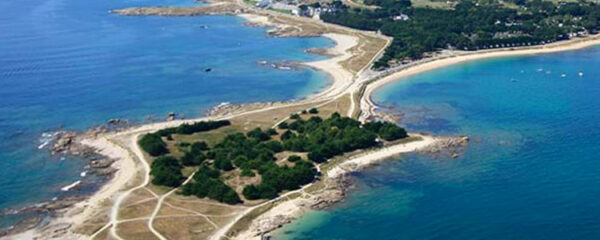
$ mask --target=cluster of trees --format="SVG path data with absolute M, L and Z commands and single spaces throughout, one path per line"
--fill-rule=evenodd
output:
M 307 184 L 313 181 L 317 172 L 312 163 L 304 160 L 298 160 L 293 167 L 288 167 L 286 166 L 280 167 L 274 164 L 270 164 L 261 170 L 262 182 L 258 185 L 249 185 L 244 188 L 243 193 L 246 198 L 251 200 L 258 199 L 271 199 L 277 197 L 280 191 L 298 189 L 303 185 Z
M 392 123 L 368 123 L 363 125 L 356 120 L 333 113 L 330 118 L 324 120 L 317 116 L 312 116 L 306 121 L 298 115 L 293 117 L 293 121 L 283 123 L 278 127 L 286 131 L 278 137 L 282 140 L 275 140 L 272 136 L 280 134 L 274 129 L 263 130 L 258 127 L 246 133 L 235 133 L 225 136 L 220 142 L 210 147 L 204 142 L 196 142 L 189 144 L 177 144 L 185 152 L 180 159 L 164 154 L 168 152 L 153 150 L 155 145 L 166 146 L 159 132 L 145 135 L 139 143 L 147 146 L 142 148 L 147 152 L 154 151 L 154 155 L 160 155 L 153 162 L 151 167 L 152 183 L 177 188 L 183 181 L 182 171 L 183 166 L 199 166 L 192 181 L 183 186 L 182 194 L 208 198 L 231 204 L 240 203 L 241 199 L 235 191 L 223 181 L 221 173 L 239 169 L 241 176 L 252 177 L 260 174 L 260 184 L 246 186 L 242 192 L 246 199 L 269 199 L 277 197 L 281 191 L 297 189 L 315 179 L 317 173 L 313 162 L 320 163 L 336 155 L 355 150 L 376 146 L 378 137 L 389 141 L 406 137 L 406 131 Z M 308 152 L 308 160 L 293 154 L 287 158 L 288 164 L 281 166 L 277 164 L 275 154 L 283 151 L 298 152 Z M 307 111 L 313 114 L 319 113 L 317 108 Z M 194 126 L 195 129 L 207 129 L 206 125 L 202 127 Z
M 221 127 L 231 125 L 230 121 L 226 120 L 219 121 L 203 121 L 191 124 L 184 123 L 177 127 L 163 129 L 158 131 L 154 133 L 150 133 L 143 136 L 138 142 L 141 148 L 149 154 L 154 157 L 166 154 L 168 153 L 168 148 L 167 150 L 166 144 L 162 139 L 162 137 L 170 138 L 171 134 L 190 134 L 207 131 L 213 130 Z
M 362 126 L 360 122 L 348 117 L 342 117 L 339 113 L 335 113 L 329 118 L 324 120 L 316 116 L 311 117 L 307 120 L 297 119 L 293 122 L 289 124 L 279 124 L 280 128 L 286 130 L 281 136 L 284 149 L 296 152 L 308 152 L 308 158 L 313 161 L 318 163 L 323 162 L 330 158 L 341 154 L 359 149 L 369 148 L 378 144 L 376 140 L 378 136 L 388 141 L 394 140 L 407 137 L 406 131 L 402 128 L 390 123 L 372 123 Z
M 230 121 L 226 120 L 221 120 L 219 121 L 204 121 L 198 122 L 191 124 L 185 123 L 178 126 L 179 127 L 168 128 L 157 131 L 156 135 L 157 134 L 161 136 L 168 136 L 172 134 L 191 134 L 199 132 L 203 132 L 213 130 L 222 127 L 231 125 Z
M 177 159 L 171 156 L 162 156 L 155 158 L 151 165 L 151 169 L 150 174 L 153 176 L 152 183 L 156 185 L 160 185 L 172 187 L 176 187 L 180 185 L 184 177 L 181 172 L 182 167 Z
M 155 133 L 151 133 L 143 136 L 142 137 L 138 142 L 138 143 L 142 149 L 152 156 L 159 156 L 168 153 L 168 149 L 166 148 L 166 144 L 162 139 L 160 135 Z
M 408 137 L 406 130 L 394 124 L 387 122 L 371 122 L 364 124 L 363 127 L 368 130 L 378 134 L 381 138 L 387 141 L 392 141 Z
M 412 7 L 409 0 L 368 0 L 364 3 L 381 7 L 374 10 L 341 8 L 337 11 L 321 14 L 321 20 L 363 30 L 380 31 L 384 34 L 394 38 L 393 42 L 388 48 L 382 58 L 374 64 L 375 68 L 387 67 L 390 60 L 418 59 L 422 57 L 424 53 L 437 51 L 441 49 L 454 48 L 462 50 L 473 50 L 503 47 L 510 47 L 534 45 L 568 39 L 570 34 L 579 32 L 596 33 L 600 26 L 600 6 L 592 2 L 564 3 L 554 3 L 550 1 L 536 0 L 527 1 L 523 0 L 511 0 L 518 8 L 508 8 L 500 0 L 484 1 L 462 0 L 457 3 L 453 9 L 441 9 Z M 407 15 L 409 19 L 393 19 L 402 14 Z
M 220 171 L 204 165 L 197 170 L 193 178 L 193 182 L 185 184 L 182 189 L 182 195 L 194 195 L 201 198 L 207 197 L 214 200 L 230 204 L 236 204 L 242 202 L 237 193 L 229 186 L 224 183 L 220 178 Z

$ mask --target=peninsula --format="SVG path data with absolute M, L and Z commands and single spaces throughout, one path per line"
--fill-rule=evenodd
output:
M 513 36 L 532 44 L 487 38 L 462 39 L 461 51 L 455 45 L 444 49 L 438 43 L 418 51 L 404 48 L 398 41 L 404 37 L 386 33 L 384 26 L 371 26 L 373 19 L 396 22 L 411 20 L 410 4 L 390 6 L 388 1 L 343 2 L 335 1 L 323 7 L 319 5 L 303 5 L 283 13 L 275 7 L 262 7 L 262 2 L 224 0 L 197 7 L 141 7 L 113 10 L 115 14 L 126 16 L 154 15 L 161 16 L 190 16 L 212 14 L 226 14 L 244 17 L 250 26 L 270 27 L 268 33 L 273 36 L 288 37 L 323 36 L 336 42 L 336 46 L 325 51 L 332 58 L 302 64 L 329 73 L 333 82 L 327 89 L 306 99 L 284 102 L 223 105 L 215 108 L 205 117 L 187 120 L 175 120 L 132 127 L 99 134 L 83 134 L 74 139 L 75 143 L 95 149 L 96 153 L 115 160 L 116 173 L 104 187 L 87 199 L 74 205 L 44 227 L 32 229 L 9 237 L 35 239 L 247 239 L 258 238 L 291 221 L 307 210 L 323 208 L 343 199 L 349 180 L 346 173 L 356 171 L 377 161 L 404 153 L 417 151 L 458 153 L 468 142 L 468 137 L 438 137 L 409 132 L 388 122 L 389 117 L 378 112 L 369 95 L 378 87 L 406 76 L 457 63 L 487 58 L 570 50 L 599 44 L 600 40 L 589 25 L 572 24 L 575 34 L 565 38 L 560 30 L 548 35 L 496 35 L 502 37 Z M 382 8 L 396 8 L 407 13 L 383 17 L 376 14 Z M 518 17 L 501 15 L 516 21 L 499 20 L 502 25 L 518 23 Z M 555 17 L 569 14 L 557 10 L 548 14 Z M 326 12 L 321 20 L 313 12 L 317 10 Z M 586 13 L 597 11 L 595 5 L 590 5 Z M 451 8 L 474 7 L 455 4 Z M 349 17 L 356 17 L 357 21 L 351 22 Z M 369 27 L 356 27 L 364 23 Z M 518 10 L 520 5 L 511 5 Z

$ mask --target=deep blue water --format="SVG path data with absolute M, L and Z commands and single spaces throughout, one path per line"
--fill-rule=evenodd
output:
M 381 105 L 393 107 L 392 111 L 406 114 L 401 124 L 413 131 L 423 131 L 443 135 L 469 135 L 472 140 L 464 156 L 457 159 L 434 158 L 422 155 L 410 155 L 388 161 L 356 175 L 358 190 L 352 192 L 346 201 L 329 210 L 312 212 L 276 234 L 281 239 L 600 239 L 600 233 L 600 129 L 598 124 L 600 110 L 600 46 L 577 51 L 533 56 L 502 58 L 461 64 L 417 75 L 383 87 L 374 93 L 374 100 Z M 585 76 L 578 77 L 580 70 Z
M 19 206 L 57 196 L 60 188 L 78 179 L 86 161 L 50 156 L 46 150 L 38 150 L 38 140 L 43 132 L 54 130 L 60 126 L 69 129 L 82 129 L 105 122 L 111 118 L 125 118 L 141 122 L 150 114 L 160 119 L 173 110 L 185 117 L 201 116 L 211 106 L 224 102 L 247 102 L 285 100 L 304 97 L 327 86 L 329 80 L 325 74 L 311 70 L 285 71 L 257 65 L 257 61 L 266 60 L 271 62 L 287 60 L 299 61 L 318 60 L 324 57 L 304 53 L 305 48 L 330 46 L 334 43 L 324 38 L 271 38 L 266 36 L 265 29 L 245 27 L 242 18 L 226 16 L 192 17 L 122 17 L 107 13 L 110 9 L 134 6 L 177 5 L 192 5 L 197 3 L 187 0 L 24 0 L 20 1 L 0 1 L 0 208 Z M 12 218 L 0 218 L 0 228 L 11 222 Z M 212 68 L 212 72 L 205 72 L 205 68 Z

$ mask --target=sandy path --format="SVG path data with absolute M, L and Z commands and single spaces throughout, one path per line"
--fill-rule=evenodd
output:
M 163 203 L 165 199 L 173 193 L 178 190 L 178 188 L 174 188 L 165 194 L 161 196 L 160 197 L 148 221 L 147 226 L 155 236 L 162 240 L 166 240 L 166 239 L 161 233 L 154 229 L 153 224 L 153 222 L 161 208 Z M 195 172 L 194 172 L 180 185 L 182 186 L 190 182 L 195 174 Z

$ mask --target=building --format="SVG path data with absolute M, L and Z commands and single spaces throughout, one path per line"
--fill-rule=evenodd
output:
M 256 7 L 262 8 L 266 8 L 270 6 L 272 2 L 270 1 L 272 0 L 262 0 L 256 4 Z
M 275 9 L 280 10 L 290 11 L 293 15 L 299 15 L 300 11 L 298 7 L 293 5 L 287 4 L 280 2 L 274 2 L 276 3 L 271 4 L 271 8 Z
M 401 15 L 394 16 L 393 19 L 395 21 L 406 21 L 410 20 L 410 17 L 408 15 L 404 14 L 399 14 Z

